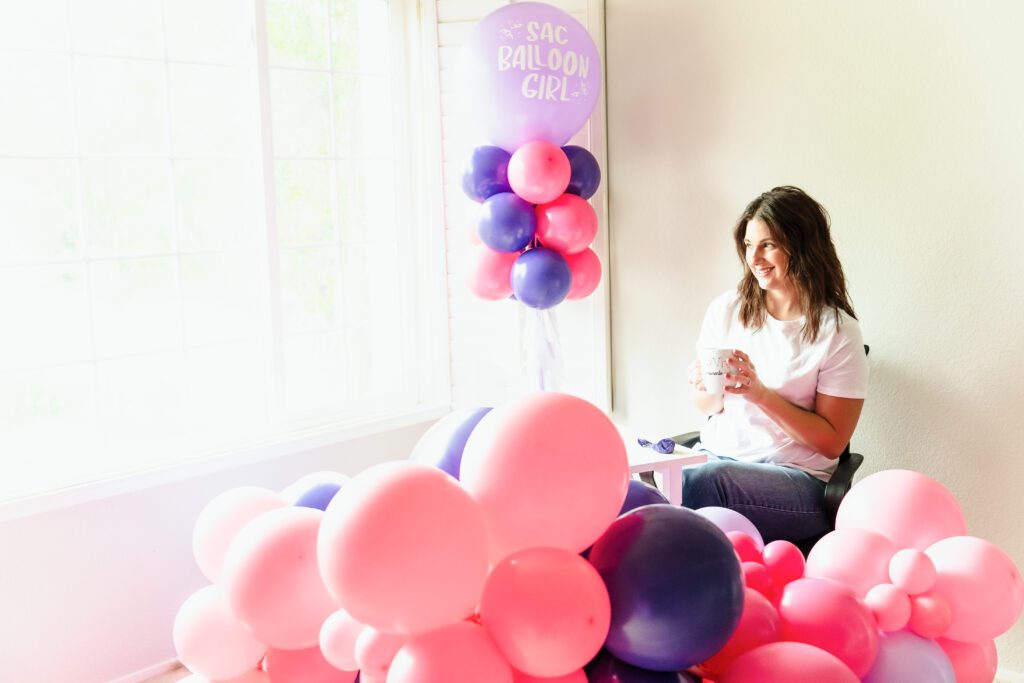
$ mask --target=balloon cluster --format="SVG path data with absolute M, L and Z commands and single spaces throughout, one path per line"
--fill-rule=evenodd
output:
M 590 116 L 600 89 L 600 65 L 597 49 L 585 28 L 564 11 L 544 4 L 527 2 L 501 7 L 476 24 L 462 54 L 470 119 L 480 124 L 490 144 L 475 148 L 461 180 L 466 194 L 481 205 L 477 229 L 479 241 L 470 278 L 470 289 L 482 299 L 497 300 L 513 295 L 526 306 L 545 310 L 567 299 L 581 299 L 595 291 L 603 272 L 598 256 L 589 246 L 598 232 L 597 214 L 587 201 L 600 185 L 601 171 L 594 156 L 581 146 L 563 146 Z

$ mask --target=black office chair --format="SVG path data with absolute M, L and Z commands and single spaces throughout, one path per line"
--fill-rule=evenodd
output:
M 853 478 L 858 468 L 862 465 L 864 458 L 860 453 L 851 453 L 849 443 L 839 457 L 837 466 L 826 486 L 824 494 L 824 509 L 828 523 L 828 528 L 820 535 L 801 540 L 796 543 L 806 557 L 815 543 L 826 534 L 835 529 L 835 523 L 838 510 L 843 499 L 853 484 Z M 673 441 L 680 446 L 691 448 L 699 441 L 700 431 L 694 431 L 672 437 Z M 642 481 L 656 487 L 653 472 L 642 472 L 640 476 Z M 869 354 L 870 349 L 869 345 L 864 345 L 865 355 Z

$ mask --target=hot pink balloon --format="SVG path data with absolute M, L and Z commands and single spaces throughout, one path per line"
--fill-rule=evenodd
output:
M 921 473 L 905 470 L 885 470 L 871 475 L 857 483 L 844 498 L 837 515 L 836 529 L 857 528 L 870 530 L 887 537 L 900 548 L 915 548 L 923 550 L 943 538 L 966 535 L 966 524 L 961 508 L 951 493 L 935 480 Z
M 324 657 L 318 646 L 301 650 L 280 650 L 271 648 L 266 655 L 265 668 L 272 683 L 353 683 L 358 671 L 342 671 L 332 666 Z
M 266 646 L 241 624 L 231 611 L 222 586 L 212 585 L 201 589 L 188 598 L 178 611 L 173 625 L 173 641 L 180 661 L 191 671 L 211 679 L 228 679 L 236 677 L 256 668 L 266 652 Z
M 551 201 L 538 206 L 536 210 L 537 218 L 536 236 L 544 246 L 555 249 L 564 255 L 575 254 L 587 248 L 596 236 L 598 229 L 597 218 L 593 208 L 587 201 L 576 195 L 564 194 Z
M 726 535 L 742 563 L 749 562 L 762 563 L 763 559 L 755 540 L 745 533 L 737 531 L 728 531 Z
M 578 554 L 594 542 L 616 518 L 626 495 L 629 477 L 626 449 L 617 428 L 598 408 L 578 397 L 545 391 L 507 402 L 485 415 L 470 436 L 464 452 L 460 474 L 462 484 L 479 504 L 488 530 L 493 563 L 518 550 L 538 546 L 560 547 Z
M 745 586 L 760 593 L 770 601 L 774 600 L 776 593 L 774 585 L 768 571 L 763 564 L 756 562 L 742 562 L 741 565 Z
M 554 200 L 564 193 L 568 185 L 571 173 L 570 162 L 562 149 L 558 146 L 542 140 L 536 140 L 524 144 L 513 152 L 508 167 L 508 181 L 514 193 L 528 202 L 535 204 L 545 204 Z
M 204 507 L 196 521 L 192 538 L 193 554 L 201 571 L 212 583 L 220 580 L 222 566 L 228 547 L 235 536 L 246 524 L 259 515 L 270 510 L 284 507 L 288 504 L 280 495 L 268 489 L 254 486 L 245 486 L 227 490 L 214 498 Z
M 571 271 L 572 282 L 567 299 L 576 300 L 589 296 L 597 287 L 601 279 L 602 269 L 600 260 L 595 252 L 590 247 L 574 254 L 570 254 L 565 257 Z
M 797 546 L 787 541 L 779 540 L 767 544 L 762 552 L 762 558 L 776 591 L 780 592 L 787 584 L 804 576 L 805 562 L 803 555 Z
M 871 531 L 852 528 L 832 531 L 820 539 L 813 547 L 806 561 L 805 576 L 809 578 L 824 578 L 834 580 L 851 588 L 857 596 L 862 597 L 876 585 L 889 582 L 889 568 L 891 559 L 898 549 L 894 543 L 884 536 Z
M 357 639 L 364 629 L 364 625 L 351 617 L 345 610 L 338 610 L 327 618 L 322 625 L 319 637 L 319 644 L 322 654 L 329 663 L 336 668 L 344 670 L 359 670 L 355 655 L 355 648 Z
M 778 640 L 781 626 L 778 613 L 774 606 L 761 594 L 749 588 L 745 590 L 743 613 L 735 631 L 719 652 L 703 663 L 702 667 L 710 672 L 721 673 L 738 657 L 755 648 Z
M 563 676 L 553 677 L 536 677 L 513 669 L 513 683 L 587 683 L 587 678 L 583 669 L 578 670 Z
M 360 670 L 370 676 L 385 678 L 395 654 L 408 640 L 408 636 L 385 633 L 367 626 L 356 640 L 355 655 Z
M 807 578 L 790 582 L 782 592 L 778 607 L 782 628 L 782 639 L 814 645 L 836 656 L 858 677 L 862 677 L 870 670 L 878 651 L 879 639 L 875 618 L 867 605 L 848 588 L 833 581 Z
M 911 604 L 909 596 L 900 588 L 892 584 L 879 584 L 869 590 L 864 599 L 874 615 L 880 630 L 890 632 L 901 630 L 908 624 L 911 614 Z
M 281 649 L 303 649 L 317 645 L 322 623 L 337 607 L 326 590 L 318 569 L 316 548 L 318 531 L 323 514 L 320 510 L 303 507 L 287 507 L 265 513 L 248 524 L 234 539 L 224 563 L 223 582 L 233 612 L 262 641 L 273 647 Z
M 945 638 L 970 642 L 992 639 L 1008 630 L 1018 618 L 1024 605 L 1024 586 L 1019 571 L 1010 557 L 999 548 L 981 538 L 962 536 L 941 540 L 925 550 L 935 565 L 937 577 L 932 591 L 948 600 L 951 610 L 952 622 Z
M 356 476 L 340 491 L 326 511 L 318 540 L 321 574 L 333 597 L 353 618 L 384 632 L 412 634 L 428 630 L 470 616 L 476 605 L 487 574 L 487 546 L 483 519 L 477 505 L 455 479 L 434 467 L 410 461 L 377 464 Z
M 934 639 L 946 634 L 952 622 L 952 616 L 949 603 L 941 595 L 931 592 L 911 596 L 911 614 L 908 624 L 909 629 L 923 638 Z
M 722 683 L 859 683 L 858 677 L 841 661 L 833 655 L 819 648 L 801 642 L 779 642 L 760 646 L 738 657 L 726 671 L 724 676 L 720 679 Z
M 930 558 L 922 551 L 910 547 L 899 551 L 890 559 L 889 575 L 893 584 L 900 587 L 909 595 L 914 595 L 928 591 L 933 587 L 936 579 L 936 569 Z
M 953 667 L 957 683 L 992 683 L 995 677 L 998 664 L 998 658 L 994 641 L 988 640 L 970 643 L 939 638 L 935 640 L 945 653 Z
M 388 683 L 503 683 L 513 683 L 512 671 L 482 627 L 474 623 L 463 621 L 413 637 L 394 657 L 387 679 Z
M 473 249 L 472 265 L 468 280 L 470 291 L 478 297 L 487 300 L 498 300 L 507 298 L 512 294 L 511 275 L 512 268 L 519 255 L 517 252 L 507 253 L 494 251 L 485 245 L 481 244 Z
M 481 601 L 481 624 L 512 668 L 534 676 L 551 677 L 566 675 L 581 668 L 596 655 L 607 637 L 610 623 L 610 600 L 604 583 L 595 568 L 576 553 L 558 548 L 537 547 L 523 550 L 508 556 L 493 568 L 485 585 Z

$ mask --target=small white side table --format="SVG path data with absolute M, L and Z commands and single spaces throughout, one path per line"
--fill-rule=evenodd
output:
M 706 454 L 676 445 L 675 453 L 667 454 L 659 453 L 651 448 L 640 446 L 637 442 L 638 435 L 627 428 L 620 427 L 619 431 L 625 441 L 631 474 L 652 471 L 661 474 L 662 491 L 672 504 L 679 505 L 682 501 L 682 467 L 704 464 L 707 460 Z

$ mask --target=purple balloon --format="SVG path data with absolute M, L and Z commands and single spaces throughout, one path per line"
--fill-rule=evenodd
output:
M 594 108 L 600 91 L 601 67 L 596 45 L 584 26 L 564 11 L 543 3 L 521 2 L 499 8 L 477 23 L 466 43 L 463 60 L 468 120 L 479 124 L 486 139 L 510 152 L 533 140 L 545 140 L 559 146 L 565 144 L 584 124 Z
M 483 202 L 478 225 L 478 233 L 482 242 L 495 251 L 512 253 L 520 251 L 530 244 L 534 237 L 536 230 L 537 218 L 534 206 L 511 192 L 502 192 L 489 197 Z
M 597 160 L 587 149 L 573 145 L 561 148 L 569 159 L 571 171 L 570 179 L 566 192 L 580 196 L 585 199 L 589 199 L 597 190 L 601 181 L 601 171 Z
M 635 667 L 616 658 L 604 649 L 585 668 L 588 683 L 700 683 L 700 679 L 685 672 L 676 672 L 654 671 Z
M 764 544 L 762 536 L 754 524 L 746 517 L 737 511 L 727 508 L 712 506 L 696 509 L 695 512 L 709 520 L 725 533 L 732 531 L 738 531 L 746 534 L 753 539 L 759 550 L 764 550 Z
M 641 481 L 631 479 L 628 484 L 627 494 L 625 500 L 619 513 L 620 516 L 627 512 L 642 506 L 652 504 L 666 504 L 670 501 L 659 490 Z
M 326 510 L 328 505 L 341 488 L 341 484 L 327 482 L 315 485 L 302 494 L 296 501 L 294 505 L 322 510 Z
M 482 202 L 495 194 L 512 191 L 506 175 L 511 154 L 498 147 L 492 146 L 481 146 L 474 149 L 462 177 L 462 187 L 467 196 L 477 202 Z
M 565 299 L 571 287 L 571 272 L 565 258 L 555 250 L 544 248 L 534 248 L 520 255 L 512 266 L 511 281 L 514 294 L 519 301 L 532 308 L 545 309 L 556 305 Z
M 631 511 L 615 520 L 591 548 L 589 560 L 604 580 L 611 602 L 611 624 L 605 646 L 615 657 L 635 666 L 656 671 L 679 671 L 704 661 L 723 647 L 737 627 L 744 605 L 744 585 L 739 561 L 728 538 L 712 523 L 689 509 L 671 505 L 648 505 Z
M 416 444 L 410 457 L 411 460 L 430 465 L 446 472 L 456 479 L 460 478 L 461 461 L 465 446 L 470 435 L 480 421 L 492 408 L 487 406 L 473 409 L 456 411 L 444 417 L 429 428 Z
M 927 681 L 931 683 L 955 683 L 956 679 L 952 665 L 942 648 L 933 640 L 922 638 L 908 631 L 900 631 L 882 634 L 876 659 L 871 669 L 863 679 L 864 683 L 903 683 L 909 681 Z

